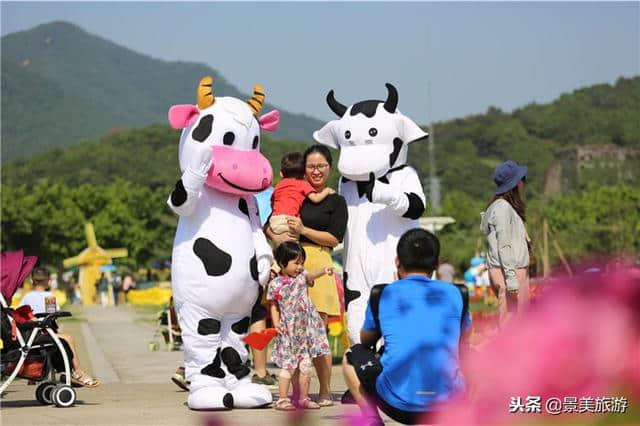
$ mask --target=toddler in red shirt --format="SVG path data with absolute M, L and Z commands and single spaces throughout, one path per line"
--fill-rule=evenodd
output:
M 289 231 L 288 222 L 288 217 L 298 217 L 300 209 L 305 199 L 307 198 L 314 203 L 319 203 L 325 199 L 328 195 L 335 193 L 335 190 L 327 187 L 318 193 L 304 178 L 305 172 L 305 160 L 302 154 L 298 152 L 292 152 L 284 155 L 281 161 L 281 168 L 280 175 L 282 179 L 275 187 L 272 196 L 272 213 L 269 223 L 270 227 L 275 234 L 281 234 Z

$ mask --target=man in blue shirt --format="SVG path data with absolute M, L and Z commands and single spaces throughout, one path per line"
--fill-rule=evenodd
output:
M 465 346 L 471 330 L 471 320 L 461 292 L 454 284 L 429 279 L 437 265 L 440 247 L 438 239 L 432 234 L 422 229 L 413 229 L 406 232 L 398 241 L 396 264 L 399 280 L 378 289 L 376 298 L 372 292 L 361 333 L 361 344 L 354 345 L 344 358 L 343 367 L 346 383 L 363 413 L 371 418 L 371 424 L 383 424 L 375 406 L 396 421 L 407 424 L 415 424 L 426 421 L 437 409 L 436 405 L 464 393 L 465 387 L 459 360 L 459 346 Z M 372 349 L 380 337 L 384 337 L 384 352 L 379 360 Z

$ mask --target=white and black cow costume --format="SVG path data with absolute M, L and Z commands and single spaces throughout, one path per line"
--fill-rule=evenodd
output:
M 320 143 L 340 150 L 338 169 L 342 175 L 338 192 L 345 198 L 348 208 L 348 221 L 344 244 L 344 275 L 347 324 L 351 343 L 358 343 L 371 288 L 377 284 L 394 281 L 396 249 L 399 238 L 405 231 L 419 226 L 417 220 L 425 210 L 425 197 L 421 182 L 415 170 L 407 164 L 408 143 L 427 138 L 428 134 L 412 121 L 397 110 L 398 96 L 394 86 L 387 84 L 388 96 L 386 101 L 372 100 L 363 101 L 347 107 L 336 101 L 332 89 L 327 96 L 327 104 L 341 119 L 331 121 L 313 134 L 314 139 Z
M 168 204 L 179 217 L 172 255 L 172 281 L 173 295 L 182 331 L 186 377 L 191 382 L 188 406 L 193 409 L 211 409 L 260 406 L 272 402 L 272 396 L 265 386 L 250 383 L 249 369 L 245 363 L 248 354 L 243 340 L 249 327 L 252 308 L 258 301 L 260 283 L 267 284 L 273 254 L 262 231 L 253 194 L 263 191 L 272 183 L 273 174 L 269 162 L 260 152 L 260 129 L 275 130 L 279 122 L 279 113 L 274 111 L 257 118 L 265 97 L 262 88 L 255 85 L 253 97 L 247 102 L 231 97 L 214 97 L 212 91 L 213 78 L 205 76 L 198 87 L 198 105 L 175 105 L 168 111 L 172 128 L 183 129 L 179 146 L 179 160 L 182 176 L 169 198 Z

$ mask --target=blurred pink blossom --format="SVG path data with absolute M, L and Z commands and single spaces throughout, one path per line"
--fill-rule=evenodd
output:
M 632 389 L 640 397 L 640 308 L 640 275 L 637 269 L 623 266 L 610 267 L 606 272 L 604 267 L 582 268 L 588 271 L 572 277 L 560 276 L 550 280 L 551 289 L 520 317 L 513 320 L 479 351 L 469 355 L 464 370 L 470 393 L 468 400 L 450 404 L 438 420 L 441 424 L 503 424 L 530 423 L 533 419 L 530 414 L 519 415 L 508 413 L 511 397 L 541 396 L 543 414 L 544 402 L 550 397 L 599 397 L 619 395 L 622 389 Z M 545 420 L 562 422 L 567 420 L 564 416 L 545 416 Z M 588 421 L 596 421 L 597 417 L 591 414 Z

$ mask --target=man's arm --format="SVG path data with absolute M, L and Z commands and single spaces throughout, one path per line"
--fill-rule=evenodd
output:
M 362 328 L 360 332 L 360 343 L 366 347 L 375 347 L 376 342 L 380 339 L 381 333 L 374 319 L 371 306 L 371 301 L 370 299 L 365 312 L 365 319 Z

